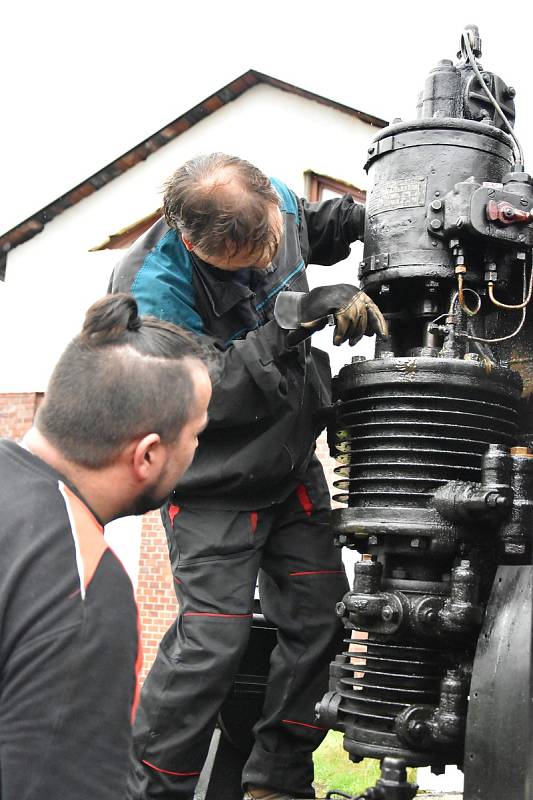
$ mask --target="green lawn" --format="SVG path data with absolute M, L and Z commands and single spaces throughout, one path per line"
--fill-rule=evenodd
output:
M 350 761 L 348 753 L 343 749 L 342 744 L 343 735 L 339 732 L 330 731 L 322 744 L 314 754 L 315 774 L 315 788 L 317 797 L 325 797 L 327 791 L 337 789 L 353 795 L 362 792 L 368 787 L 373 785 L 380 776 L 379 761 L 374 759 L 366 759 L 356 765 Z M 408 771 L 408 780 L 416 782 L 416 770 L 412 769 Z

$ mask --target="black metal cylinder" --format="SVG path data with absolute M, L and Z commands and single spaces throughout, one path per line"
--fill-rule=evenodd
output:
M 343 367 L 335 383 L 335 394 L 338 405 L 337 445 L 339 466 L 335 471 L 341 478 L 334 484 L 342 491 L 334 497 L 349 507 L 333 511 L 333 524 L 338 533 L 358 536 L 401 533 L 426 537 L 453 530 L 453 526 L 441 518 L 432 507 L 433 492 L 449 481 L 480 481 L 482 455 L 490 444 L 512 446 L 517 433 L 518 404 L 521 386 L 520 377 L 509 370 L 495 367 L 488 371 L 480 364 L 456 359 L 424 358 L 390 358 L 357 363 Z
M 367 203 L 364 256 L 360 268 L 360 281 L 365 290 L 376 291 L 380 284 L 401 278 L 454 279 L 453 259 L 446 245 L 438 236 L 443 227 L 443 198 L 457 184 L 473 177 L 480 181 L 499 182 L 512 167 L 513 159 L 510 136 L 493 126 L 467 119 L 436 118 L 392 125 L 380 132 L 369 149 L 370 157 L 366 165 L 372 182 L 372 188 Z
M 359 641 L 357 652 L 353 649 L 356 640 L 345 638 L 345 651 L 336 658 L 335 669 L 331 674 L 330 691 L 317 709 L 320 721 L 329 724 L 344 733 L 344 747 L 356 760 L 362 757 L 382 758 L 384 753 L 404 758 L 412 766 L 443 763 L 460 759 L 460 753 L 446 748 L 442 751 L 439 746 L 420 748 L 413 742 L 403 740 L 397 729 L 397 719 L 412 706 L 438 707 L 441 683 L 450 667 L 456 666 L 456 653 L 451 652 L 449 646 L 425 646 L 420 643 L 394 641 L 370 634 L 367 640 Z

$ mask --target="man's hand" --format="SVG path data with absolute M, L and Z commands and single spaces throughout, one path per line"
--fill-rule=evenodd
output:
M 274 311 L 275 318 L 282 328 L 291 329 L 305 328 L 311 332 L 323 328 L 332 317 L 335 323 L 333 342 L 338 345 L 348 340 L 350 345 L 354 345 L 365 335 L 371 336 L 376 334 L 384 338 L 388 336 L 387 324 L 378 307 L 363 291 L 349 284 L 339 284 L 331 286 L 319 287 L 307 293 L 281 292 L 277 298 Z

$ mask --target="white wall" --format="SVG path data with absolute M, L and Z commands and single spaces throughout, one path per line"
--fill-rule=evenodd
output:
M 9 254 L 6 284 L 0 284 L 0 339 L 3 345 L 0 392 L 44 391 L 51 370 L 67 341 L 79 331 L 85 310 L 96 299 L 105 294 L 110 274 L 120 254 L 116 251 L 87 252 L 111 234 L 149 214 L 161 205 L 161 188 L 166 178 L 185 160 L 198 153 L 220 150 L 247 158 L 269 174 L 280 177 L 299 194 L 304 195 L 304 172 L 308 169 L 350 182 L 363 189 L 366 185 L 363 165 L 368 144 L 376 131 L 370 126 L 339 111 L 266 85 L 258 85 L 205 119 L 123 175 L 47 224 L 43 232 Z M 127 518 L 111 525 L 106 533 L 136 584 L 140 541 L 140 520 Z M 352 257 L 341 265 L 329 268 L 312 266 L 308 272 L 311 286 L 341 282 L 355 283 L 362 246 L 357 243 Z M 332 348 L 332 328 L 314 335 L 314 344 L 330 351 L 335 373 L 356 352 L 347 345 Z M 371 353 L 372 342 L 366 338 L 356 350 Z
M 184 160 L 198 153 L 220 150 L 246 157 L 269 174 L 278 176 L 300 194 L 304 194 L 304 170 L 310 169 L 365 187 L 363 165 L 368 144 L 376 129 L 344 113 L 266 85 L 258 85 L 197 124 L 143 162 L 47 224 L 43 232 L 8 254 L 7 281 L 0 285 L 0 334 L 4 353 L 0 375 L 0 392 L 44 390 L 51 369 L 67 340 L 78 331 L 86 308 L 106 291 L 109 274 L 118 257 L 116 251 L 87 252 L 111 234 L 150 213 L 161 204 L 161 188 L 164 181 Z M 345 269 L 312 267 L 309 274 L 312 284 L 356 281 L 355 267 Z M 349 359 L 352 353 L 335 354 L 340 365 Z M 331 336 L 331 330 L 320 334 L 321 341 Z

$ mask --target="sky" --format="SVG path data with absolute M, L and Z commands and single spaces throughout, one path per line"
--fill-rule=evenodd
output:
M 517 90 L 517 131 L 533 171 L 533 107 L 530 88 L 531 62 L 523 38 L 533 22 L 533 4 L 513 5 L 513 15 L 491 0 L 450 0 L 436 4 L 419 0 L 402 3 L 386 0 L 365 4 L 357 0 L 309 0 L 227 1 L 93 0 L 89 3 L 44 2 L 2 3 L 0 18 L 3 32 L 0 60 L 2 91 L 0 234 L 10 228 L 251 67 L 385 119 L 414 117 L 417 95 L 427 74 L 440 58 L 455 58 L 464 24 L 477 23 L 483 40 L 483 67 L 494 71 Z M 301 130 L 286 135 L 306 135 L 304 119 Z

